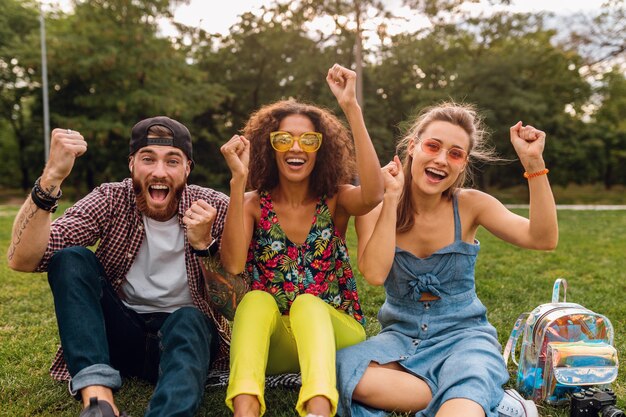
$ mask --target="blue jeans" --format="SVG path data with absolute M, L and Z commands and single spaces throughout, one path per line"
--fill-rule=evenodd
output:
M 141 378 L 157 385 L 149 404 L 146 416 L 193 416 L 200 405 L 211 360 L 217 351 L 218 338 L 215 324 L 195 307 L 183 307 L 172 313 L 140 314 L 125 306 L 106 278 L 102 266 L 92 251 L 83 247 L 70 247 L 55 253 L 51 259 L 48 269 L 48 280 L 53 294 L 58 327 L 65 360 L 72 378 L 71 387 L 74 392 L 91 385 L 104 385 L 116 391 L 122 385 L 120 376 Z

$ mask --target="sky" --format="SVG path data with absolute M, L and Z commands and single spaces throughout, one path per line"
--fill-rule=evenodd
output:
M 247 11 L 255 11 L 265 4 L 270 4 L 272 0 L 228 0 L 224 2 L 219 2 L 219 7 L 213 2 L 202 0 L 191 0 L 190 4 L 179 6 L 175 11 L 175 20 L 190 26 L 199 26 L 211 33 L 219 33 L 226 34 L 228 30 L 237 20 L 237 16 Z M 579 11 L 598 10 L 604 0 L 514 0 L 510 10 L 523 12 L 528 11 L 539 11 L 543 10 L 566 14 Z M 400 4 L 399 0 L 385 0 L 386 4 Z
M 200 0 L 192 0 L 186 5 L 181 5 L 176 8 L 174 20 L 192 27 L 200 27 L 210 33 L 216 33 L 227 34 L 230 27 L 236 23 L 238 16 L 248 11 L 257 12 L 262 5 L 270 5 L 274 0 L 234 0 L 220 1 L 218 6 L 214 1 Z M 526 12 L 548 11 L 567 15 L 575 12 L 599 10 L 604 0 L 512 0 L 512 5 L 506 8 L 513 11 Z M 409 18 L 409 25 L 420 25 L 424 22 L 409 9 L 399 9 L 402 0 L 382 0 L 394 13 Z M 69 0 L 39 0 L 44 4 L 59 4 L 65 11 L 69 6 Z M 166 35 L 173 31 L 173 28 L 163 25 L 162 30 Z M 399 5 L 395 9 L 393 5 Z

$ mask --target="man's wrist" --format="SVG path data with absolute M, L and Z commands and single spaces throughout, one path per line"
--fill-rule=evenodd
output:
M 41 178 L 40 176 L 36 181 L 30 195 L 33 202 L 37 207 L 48 212 L 53 213 L 55 212 L 58 206 L 58 201 L 62 195 L 60 188 L 58 188 L 58 193 L 50 194 L 56 190 L 56 187 L 50 187 L 46 189 L 42 188 L 40 184 Z
M 60 188 L 65 178 L 65 176 L 60 175 L 47 167 L 43 171 L 40 177 L 40 183 L 42 187 L 46 189 L 51 189 Z
M 191 251 L 193 253 L 197 256 L 201 257 L 205 257 L 214 256 L 217 252 L 219 250 L 219 246 L 216 239 L 214 237 L 211 242 L 206 248 L 202 249 L 197 249 L 190 245 Z

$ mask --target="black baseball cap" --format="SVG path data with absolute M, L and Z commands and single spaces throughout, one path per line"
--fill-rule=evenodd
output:
M 134 125 L 131 132 L 131 138 L 129 146 L 129 155 L 133 155 L 138 150 L 143 147 L 153 145 L 168 146 L 172 146 L 182 150 L 191 162 L 191 170 L 194 166 L 191 136 L 189 130 L 181 123 L 175 120 L 165 116 L 158 116 L 145 119 Z M 173 137 L 166 137 L 148 138 L 148 132 L 151 127 L 157 125 L 167 127 L 173 133 Z

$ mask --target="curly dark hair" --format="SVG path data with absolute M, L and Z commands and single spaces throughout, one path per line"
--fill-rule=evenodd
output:
M 243 134 L 250 142 L 250 157 L 248 186 L 259 191 L 269 191 L 276 187 L 279 181 L 278 170 L 275 158 L 275 151 L 272 147 L 269 140 L 270 132 L 278 130 L 281 122 L 285 117 L 296 114 L 305 116 L 310 119 L 314 126 L 316 131 L 322 133 L 323 137 L 321 146 L 317 152 L 316 162 L 310 178 L 310 188 L 316 196 L 326 195 L 331 198 L 337 191 L 339 185 L 353 182 L 356 177 L 356 166 L 354 144 L 350 133 L 341 121 L 328 110 L 317 106 L 290 99 L 275 102 L 264 106 L 253 113 L 243 129 Z

